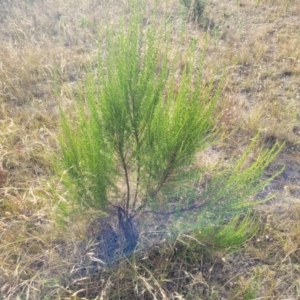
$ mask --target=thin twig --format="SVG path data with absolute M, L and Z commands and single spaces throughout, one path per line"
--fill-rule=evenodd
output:
M 194 209 L 198 209 L 203 207 L 207 205 L 207 202 L 203 202 L 199 204 L 193 204 L 186 208 L 179 208 L 181 209 L 167 212 L 155 211 L 143 211 L 143 213 L 149 213 L 162 215 L 169 216 L 176 213 L 180 212 L 184 212 L 189 211 Z
M 138 196 L 138 192 L 140 180 L 140 165 L 138 166 L 137 175 L 137 179 L 135 193 L 134 199 L 132 207 L 134 208 L 132 209 L 135 209 L 137 201 Z
M 121 147 L 120 147 L 119 151 L 121 159 L 123 169 L 124 169 L 125 174 L 125 178 L 127 190 L 126 201 L 125 208 L 125 212 L 127 218 L 128 216 L 129 207 L 130 197 L 130 189 L 129 178 L 127 166 L 124 155 L 123 155 Z

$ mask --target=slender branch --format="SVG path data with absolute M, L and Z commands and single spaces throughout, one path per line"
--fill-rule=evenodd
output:
M 137 177 L 135 190 L 135 194 L 133 202 L 133 208 L 134 210 L 137 202 L 138 195 L 138 191 L 140 182 L 140 170 L 141 170 L 139 157 L 140 153 L 139 154 L 140 141 L 138 131 L 135 125 L 133 124 L 135 140 L 136 144 L 137 154 Z
M 137 177 L 136 186 L 135 190 L 135 194 L 132 208 L 135 209 L 137 201 L 138 196 L 138 192 L 140 181 L 140 166 L 138 162 Z
M 155 190 L 154 190 L 150 193 L 150 197 L 153 198 L 155 197 L 166 182 L 170 175 L 171 174 L 172 166 L 177 156 L 177 150 L 175 150 L 172 155 L 171 158 L 168 163 L 163 176 L 162 176 L 161 180 L 159 180 L 158 184 Z
M 125 211 L 126 217 L 128 217 L 129 206 L 130 198 L 130 188 L 129 177 L 128 170 L 124 155 L 122 151 L 122 148 L 120 144 L 119 146 L 119 152 L 123 169 L 124 169 L 125 177 L 126 186 L 127 190 L 126 196 Z
M 167 212 L 151 211 L 143 211 L 143 213 L 149 213 L 162 215 L 166 216 L 170 216 L 171 215 L 179 212 L 183 212 L 190 211 L 190 210 L 202 208 L 208 204 L 207 202 L 203 202 L 199 204 L 193 204 L 186 208 L 180 208 L 179 210 Z

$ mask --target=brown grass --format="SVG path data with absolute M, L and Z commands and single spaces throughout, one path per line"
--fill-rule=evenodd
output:
M 145 244 L 151 239 L 157 243 L 137 252 L 134 260 L 124 261 L 91 275 L 83 269 L 81 262 L 91 260 L 88 245 L 81 242 L 91 215 L 83 216 L 81 220 L 65 220 L 69 226 L 61 228 L 57 225 L 55 210 L 57 205 L 64 202 L 64 192 L 52 169 L 50 161 L 52 154 L 57 151 L 58 100 L 65 105 L 71 103 L 78 84 L 94 61 L 97 50 L 97 39 L 102 39 L 104 24 L 115 22 L 121 14 L 129 14 L 127 1 L 73 1 L 47 0 L 11 1 L 5 0 L 0 3 L 0 249 L 0 299 L 165 299 L 299 299 L 300 291 L 300 226 L 299 149 L 300 135 L 299 112 L 300 91 L 299 87 L 300 69 L 300 6 L 297 0 L 239 0 L 209 0 L 205 12 L 205 25 L 197 26 L 191 22 L 185 24 L 185 17 L 178 0 L 170 0 L 159 4 L 159 11 L 174 21 L 174 48 L 184 47 L 194 37 L 198 37 L 200 49 L 208 38 L 205 65 L 205 77 L 209 81 L 215 76 L 216 82 L 224 69 L 225 76 L 215 124 L 220 130 L 221 139 L 217 149 L 209 149 L 199 159 L 199 164 L 213 165 L 221 158 L 240 151 L 258 131 L 262 131 L 261 143 L 268 145 L 277 140 L 286 142 L 287 146 L 268 173 L 285 164 L 285 172 L 261 193 L 265 196 L 277 192 L 273 200 L 257 209 L 261 217 L 261 231 L 238 252 L 216 251 L 209 253 L 202 245 L 190 242 L 192 237 L 182 236 L 171 242 L 159 243 L 166 228 L 162 225 L 153 226 L 144 237 Z M 179 32 L 184 23 L 186 27 L 184 42 L 179 44 Z M 148 11 L 150 16 L 154 8 L 150 2 Z M 180 64 L 186 64 L 183 56 Z

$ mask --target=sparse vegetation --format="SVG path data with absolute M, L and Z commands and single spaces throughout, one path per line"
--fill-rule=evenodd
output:
M 182 15 L 182 4 L 177 0 L 163 2 L 147 1 L 138 19 L 133 19 L 132 5 L 142 1 L 82 1 L 74 5 L 74 1 L 21 1 L 11 0 L 0 3 L 0 185 L 0 299 L 9 299 L 292 299 L 299 298 L 299 159 L 299 26 L 296 20 L 300 12 L 298 1 L 263 0 L 259 1 L 207 1 L 205 7 L 205 22 L 208 26 L 199 27 L 197 22 L 187 22 Z M 177 176 L 168 179 L 182 179 L 180 184 L 162 185 L 152 202 L 146 197 L 157 184 L 161 170 L 166 170 L 161 160 L 151 181 L 147 179 L 147 166 L 151 165 L 158 152 L 150 151 L 146 144 L 134 144 L 134 129 L 144 128 L 143 118 L 136 117 L 136 122 L 123 123 L 132 130 L 123 132 L 131 189 L 127 189 L 120 156 L 115 150 L 114 139 L 106 139 L 108 133 L 93 126 L 103 120 L 100 108 L 116 104 L 113 92 L 123 96 L 128 85 L 117 84 L 126 78 L 137 78 L 142 74 L 150 76 L 136 90 L 140 94 L 157 91 L 159 103 L 183 103 L 187 98 L 194 100 L 197 88 L 206 106 L 215 95 L 219 100 L 212 104 L 205 133 L 214 137 L 179 166 Z M 118 231 L 114 205 L 120 207 L 118 213 L 125 219 L 135 213 L 126 208 L 126 198 L 136 211 L 139 221 L 139 241 L 132 255 L 122 259 L 118 257 L 104 265 L 100 238 L 109 242 Z M 76 159 L 65 163 L 58 177 L 57 168 L 53 168 L 53 155 L 60 157 L 62 148 L 67 155 L 72 144 L 81 158 L 78 170 L 86 175 L 110 166 L 97 178 L 80 176 L 68 177 Z M 128 43 L 129 24 L 135 24 L 136 33 L 137 43 Z M 108 149 L 104 161 L 97 150 L 98 145 L 92 142 L 103 142 Z M 149 71 L 137 72 L 138 58 L 148 63 Z M 58 213 L 65 210 L 63 227 L 57 223 Z M 106 177 L 111 179 L 105 183 L 106 193 L 99 188 Z M 161 115 L 161 125 L 170 117 L 167 113 Z M 72 204 L 81 213 L 69 214 Z M 102 139 L 94 138 L 91 132 L 104 134 Z M 254 211 L 248 212 L 247 204 L 256 204 Z M 186 180 L 183 170 L 194 171 Z M 139 167 L 141 175 L 135 199 Z M 79 210 L 82 199 L 89 205 Z M 193 117 L 198 112 L 196 104 L 191 112 Z M 89 186 L 82 184 L 78 179 L 88 180 Z M 201 77 L 190 76 L 201 70 Z M 84 118 L 95 113 L 98 118 Z M 174 122 L 174 131 L 181 127 Z M 61 123 L 60 108 L 65 121 Z M 143 159 L 140 153 L 149 153 Z M 123 61 L 130 58 L 130 65 Z
M 194 21 L 198 21 L 202 19 L 200 18 L 203 18 L 204 11 L 206 3 L 206 0 L 180 0 L 180 1 L 184 6 L 186 8 L 189 19 L 193 20 Z

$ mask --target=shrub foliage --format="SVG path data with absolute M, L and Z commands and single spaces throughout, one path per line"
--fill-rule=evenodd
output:
M 159 35 L 152 29 L 143 30 L 140 19 L 136 17 L 125 32 L 114 33 L 108 29 L 106 42 L 100 50 L 97 68 L 85 81 L 80 98 L 76 105 L 76 115 L 74 119 L 62 111 L 62 129 L 60 142 L 62 151 L 62 167 L 69 171 L 64 181 L 74 192 L 74 198 L 81 204 L 91 207 L 104 209 L 110 199 L 118 199 L 128 209 L 143 205 L 163 194 L 163 190 L 172 185 L 175 190 L 181 180 L 189 178 L 195 171 L 189 168 L 196 152 L 206 147 L 210 136 L 209 132 L 212 128 L 212 115 L 218 94 L 211 92 L 212 86 L 204 87 L 202 83 L 202 73 L 196 70 L 201 68 L 202 58 L 196 59 L 197 50 L 193 46 L 188 53 L 190 61 L 179 76 L 175 71 L 175 63 L 168 60 L 167 52 L 160 52 L 162 42 L 168 43 L 168 33 Z
M 272 149 L 263 150 L 253 163 L 248 163 L 248 156 L 257 143 L 257 137 L 245 152 L 243 156 L 229 167 L 216 170 L 215 175 L 206 185 L 201 195 L 196 197 L 195 185 L 199 180 L 201 171 L 193 166 L 195 154 L 212 144 L 215 136 L 213 132 L 213 119 L 215 104 L 219 97 L 219 89 L 213 84 L 204 84 L 202 75 L 204 52 L 199 50 L 194 40 L 185 55 L 187 61 L 182 69 L 178 68 L 178 60 L 169 58 L 168 49 L 170 43 L 168 30 L 158 30 L 154 19 L 146 29 L 143 25 L 142 14 L 138 12 L 128 21 L 124 20 L 122 30 L 111 27 L 107 29 L 105 41 L 99 46 L 99 58 L 96 66 L 87 76 L 74 106 L 76 111 L 72 114 L 62 109 L 60 145 L 62 152 L 59 169 L 66 171 L 62 180 L 68 188 L 74 201 L 82 206 L 106 211 L 108 204 L 123 206 L 127 218 L 131 209 L 138 212 L 151 205 L 153 210 L 162 210 L 170 199 L 177 201 L 177 210 L 199 201 L 201 210 L 200 219 L 210 218 L 218 221 L 245 210 L 254 205 L 248 199 L 272 179 L 264 181 L 260 180 L 264 170 L 276 156 L 282 147 L 275 145 Z

